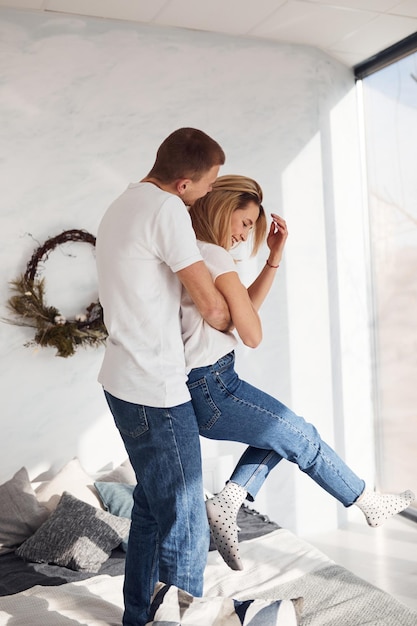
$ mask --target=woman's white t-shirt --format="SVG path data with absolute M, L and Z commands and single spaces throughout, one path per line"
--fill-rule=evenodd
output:
M 185 289 L 183 287 L 181 302 L 181 316 L 182 336 L 184 344 L 186 367 L 187 374 L 192 368 L 207 366 L 212 364 L 235 348 L 237 340 L 233 332 L 221 332 L 210 326 L 202 317 Z M 218 276 L 230 272 L 236 272 L 235 263 L 231 255 L 223 248 L 214 244 L 197 241 L 198 247 L 214 281 Z

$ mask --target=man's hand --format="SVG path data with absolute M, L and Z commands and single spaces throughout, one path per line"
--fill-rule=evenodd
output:
M 216 288 L 214 284 L 209 271 L 203 261 L 199 261 L 177 272 L 178 277 L 189 294 L 200 313 L 206 322 L 216 329 L 224 332 L 231 328 L 231 319 L 228 307 L 224 298 Z

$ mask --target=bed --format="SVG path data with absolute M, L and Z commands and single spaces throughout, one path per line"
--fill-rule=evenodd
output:
M 22 468 L 0 488 L 0 626 L 120 626 L 123 612 L 122 588 L 126 539 L 128 533 L 134 477 L 127 462 L 96 481 L 84 471 L 77 459 L 73 459 L 52 479 L 37 486 L 30 482 L 26 470 Z M 162 585 L 156 590 L 153 604 L 152 625 L 229 626 L 235 625 L 272 626 L 417 626 L 417 612 L 407 608 L 388 594 L 364 581 L 335 563 L 314 547 L 254 510 L 243 505 L 238 514 L 240 550 L 245 570 L 232 572 L 214 549 L 208 553 L 203 599 L 192 598 L 180 590 Z

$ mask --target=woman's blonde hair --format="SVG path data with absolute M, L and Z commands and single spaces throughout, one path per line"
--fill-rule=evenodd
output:
M 197 239 L 206 242 L 216 244 L 228 250 L 231 246 L 231 218 L 234 211 L 238 209 L 244 209 L 249 202 L 255 202 L 259 208 L 259 216 L 253 228 L 252 249 L 252 254 L 255 254 L 265 239 L 267 225 L 265 213 L 262 204 L 263 195 L 261 187 L 255 180 L 244 176 L 236 175 L 225 175 L 218 178 L 209 193 L 195 202 L 189 211 Z

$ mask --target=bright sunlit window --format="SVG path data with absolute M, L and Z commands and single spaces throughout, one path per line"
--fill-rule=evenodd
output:
M 417 51 L 362 79 L 361 88 L 362 94 L 368 194 L 373 317 L 375 402 L 377 411 L 377 477 L 381 490 L 402 490 L 414 484 L 417 473 L 417 195 Z

